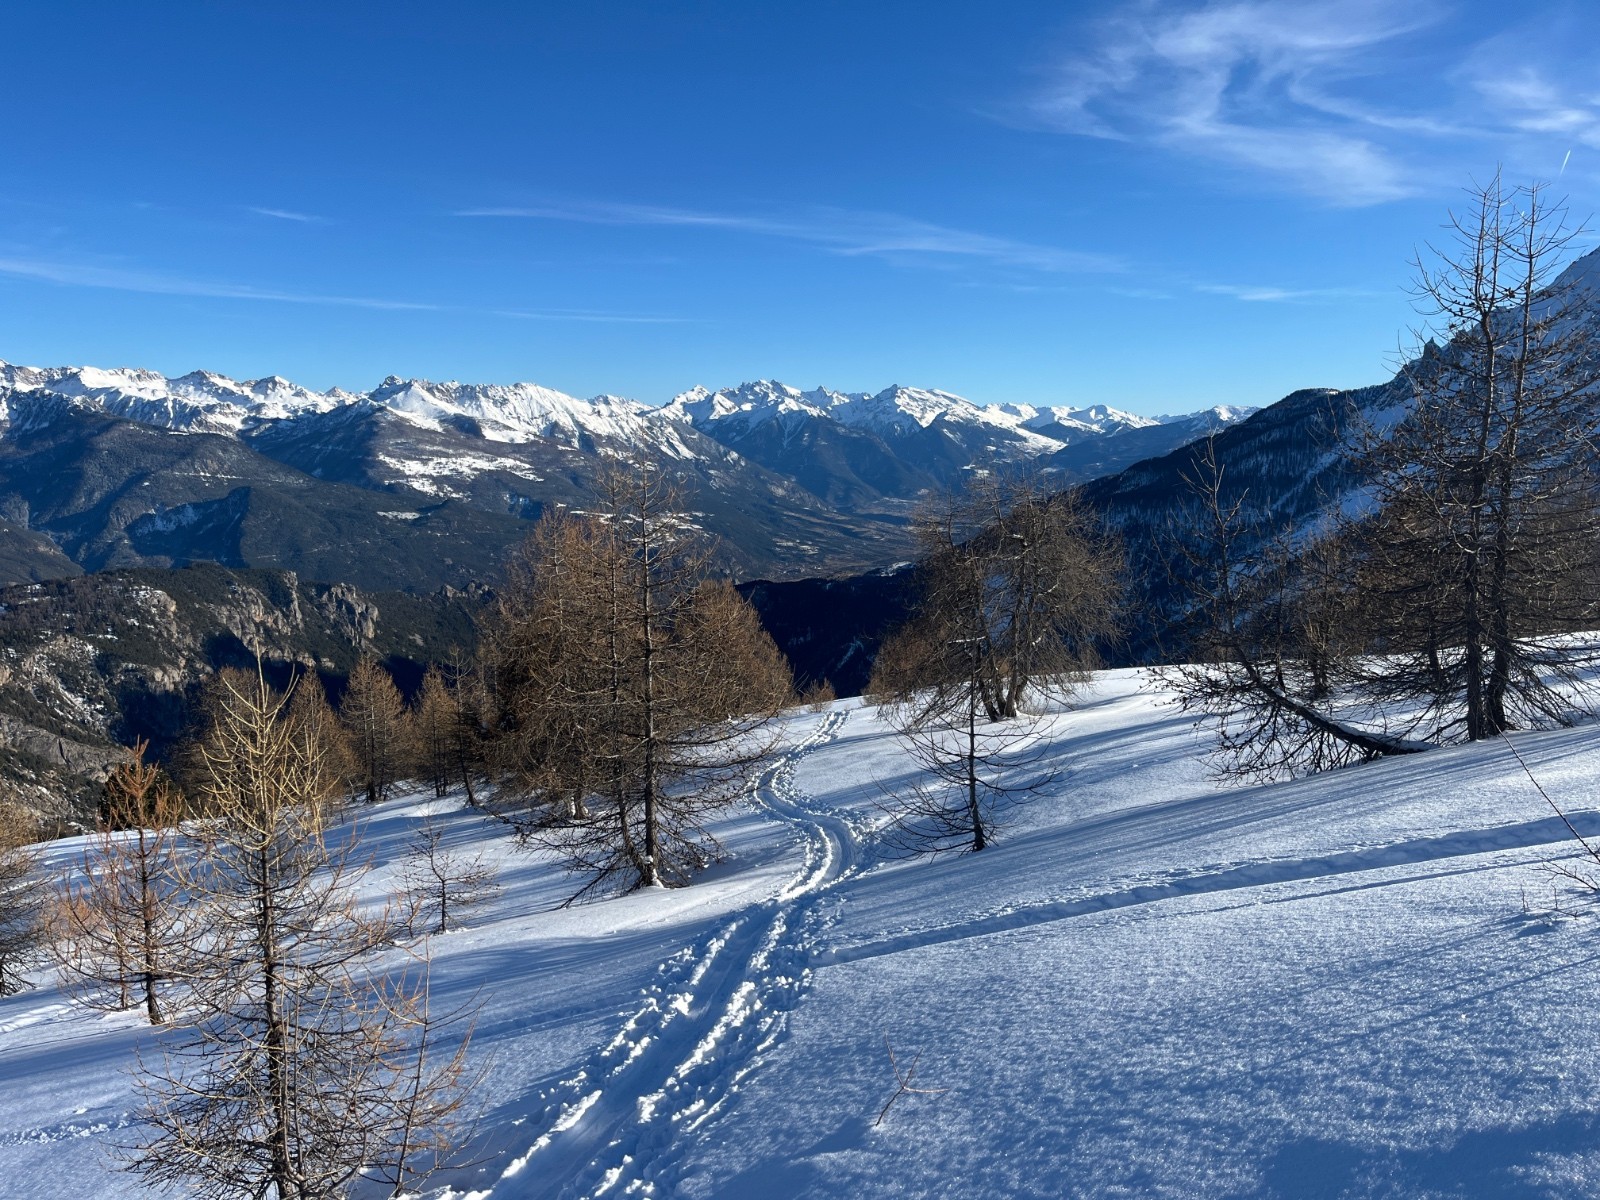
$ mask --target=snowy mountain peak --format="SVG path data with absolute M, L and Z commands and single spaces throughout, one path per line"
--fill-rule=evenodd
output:
M 895 384 L 874 395 L 852 398 L 854 402 L 841 407 L 840 417 L 848 423 L 897 430 L 906 429 L 908 421 L 924 429 L 937 420 L 982 420 L 985 414 L 977 405 L 953 393 L 937 390 L 913 388 Z M 997 409 L 990 416 L 1000 415 Z
M 874 393 L 844 393 L 820 386 L 807 392 L 774 380 L 760 380 L 714 391 L 699 385 L 677 396 L 663 408 L 663 414 L 705 430 L 715 426 L 751 429 L 779 417 L 789 424 L 808 418 L 835 422 L 849 428 L 892 437 L 926 431 L 939 422 L 991 430 L 1040 453 L 1056 447 L 1060 441 L 1034 431 L 1054 423 L 1058 415 L 1081 410 L 1041 410 L 1025 404 L 981 405 L 948 391 L 895 384 Z M 1149 419 L 1118 414 L 1104 419 L 1101 424 L 1154 424 Z M 1115 413 L 1101 405 L 1095 408 L 1105 413 Z
M 505 385 L 403 380 L 391 375 L 368 398 L 411 422 L 434 428 L 466 426 L 491 441 L 520 442 L 539 437 L 570 441 L 584 435 L 605 440 L 635 439 L 645 433 L 655 410 L 639 402 L 605 394 L 586 401 L 530 382 Z
M 1260 410 L 1255 406 L 1219 405 L 1210 408 L 1188 413 L 1166 414 L 1148 420 L 1153 424 L 1174 424 L 1186 422 L 1206 423 L 1220 425 L 1230 425 L 1243 420 Z M 1317 389 L 1331 394 L 1337 394 L 1337 389 Z
M 836 406 L 848 398 L 820 387 L 808 393 L 771 379 L 743 383 L 734 388 L 712 391 L 699 385 L 676 396 L 658 411 L 668 419 L 704 428 L 707 423 L 731 420 L 751 428 L 770 419 L 798 414 L 802 416 L 826 418 Z
M 1018 403 L 980 405 L 954 392 L 895 384 L 874 393 L 844 393 L 821 387 L 806 391 L 774 380 L 760 380 L 714 391 L 699 385 L 678 395 L 660 410 L 668 417 L 702 429 L 751 430 L 771 420 L 782 419 L 786 427 L 808 418 L 835 422 L 843 426 L 883 436 L 901 437 L 932 429 L 940 422 L 977 431 L 989 430 L 1014 444 L 1018 452 L 1047 452 L 1084 436 L 1103 436 L 1125 430 L 1149 428 L 1179 418 L 1138 416 L 1103 404 L 1080 407 L 1040 407 Z M 1228 423 L 1254 410 L 1218 408 L 1216 418 Z

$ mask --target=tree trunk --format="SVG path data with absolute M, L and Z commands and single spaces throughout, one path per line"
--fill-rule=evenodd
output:
M 270 845 L 257 853 L 258 914 L 257 943 L 263 989 L 262 1007 L 268 1095 L 264 1098 L 268 1117 L 272 1181 L 281 1200 L 298 1197 L 300 1190 L 294 1169 L 290 1124 L 292 1101 L 288 1076 L 286 1034 L 282 1007 L 280 970 L 275 933 L 277 923 L 271 889 Z
M 969 691 L 969 700 L 966 727 L 967 740 L 966 763 L 967 803 L 972 832 L 972 849 L 979 852 L 987 847 L 978 795 L 977 746 L 977 716 L 976 687 Z
M 147 844 L 147 832 L 141 823 L 138 835 L 140 849 L 138 858 L 140 877 L 141 961 L 143 985 L 147 1018 L 151 1026 L 163 1023 L 157 995 L 158 956 L 160 952 L 156 916 L 157 899 L 150 869 L 150 855 Z

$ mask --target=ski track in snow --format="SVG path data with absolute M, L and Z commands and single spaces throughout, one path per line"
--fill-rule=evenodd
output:
M 125 1113 L 112 1120 L 93 1120 L 60 1122 L 52 1125 L 17 1132 L 0 1138 L 0 1145 L 23 1145 L 32 1143 L 45 1144 L 72 1138 L 98 1138 L 110 1132 L 127 1128 L 135 1124 L 135 1118 L 130 1114 Z
M 803 843 L 802 863 L 793 877 L 776 895 L 741 912 L 711 934 L 662 961 L 639 1007 L 585 1066 L 546 1095 L 547 1108 L 535 1127 L 546 1131 L 486 1189 L 468 1193 L 466 1200 L 507 1200 L 533 1196 L 580 1200 L 603 1196 L 661 1196 L 670 1194 L 687 1138 L 718 1114 L 762 1055 L 783 1035 L 787 1017 L 809 985 L 818 932 L 832 920 L 822 897 L 862 867 L 859 831 L 850 816 L 807 804 L 793 777 L 799 758 L 836 737 L 849 713 L 835 710 L 808 737 L 763 774 L 753 792 L 757 805 L 796 831 Z

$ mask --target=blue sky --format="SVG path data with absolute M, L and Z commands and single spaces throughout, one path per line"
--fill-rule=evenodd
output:
M 289 377 L 314 387 L 370 388 L 386 374 L 486 381 L 532 380 L 584 396 L 607 391 L 658 402 L 698 382 L 714 387 L 759 377 L 859 391 L 899 383 L 951 389 L 983 402 L 1106 403 L 1148 413 L 1274 400 L 1295 387 L 1373 383 L 1388 371 L 1409 323 L 1408 265 L 1474 176 L 1553 180 L 1583 217 L 1600 197 L 1600 16 L 1588 4 L 1344 3 L 744 3 L 115 5 L 15 0 L 6 8 L 6 80 L 0 103 L 0 359 L 35 364 L 86 363 Z

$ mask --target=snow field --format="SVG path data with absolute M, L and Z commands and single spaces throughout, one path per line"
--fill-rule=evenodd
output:
M 1162 704 L 1140 672 L 1109 672 L 1048 730 L 1061 784 L 1012 811 L 995 847 L 981 854 L 906 861 L 872 842 L 886 796 L 911 768 L 888 726 L 854 700 L 786 718 L 788 750 L 717 828 L 729 855 L 695 885 L 557 908 L 578 884 L 456 800 L 402 799 L 365 814 L 373 894 L 396 876 L 407 835 L 426 815 L 498 862 L 505 893 L 460 930 L 432 939 L 435 1007 L 481 1002 L 472 1056 L 485 1068 L 472 1162 L 431 1185 L 456 1198 L 925 1196 L 1024 1197 L 1567 1197 L 1600 1194 L 1600 1044 L 1592 1037 L 1600 962 L 1590 910 L 1541 867 L 1573 846 L 1504 744 L 1429 753 L 1279 786 L 1223 787 L 1210 779 L 1189 721 Z M 102 1016 L 71 1006 L 43 975 L 39 989 L 0 1002 L 0 1196 L 137 1195 L 133 1179 L 107 1170 L 109 1147 L 137 1136 L 126 1064 L 161 1041 L 131 1015 Z M 1532 771 L 1586 834 L 1600 832 L 1592 786 L 1600 768 L 1600 728 L 1517 735 Z M 946 1091 L 901 1097 L 879 1128 L 871 1122 L 894 1088 L 884 1038 L 904 1065 L 920 1053 L 917 1085 Z

